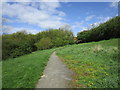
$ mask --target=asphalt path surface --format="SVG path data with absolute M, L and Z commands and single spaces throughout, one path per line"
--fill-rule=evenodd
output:
M 47 66 L 46 66 L 42 76 L 41 77 L 41 78 L 38 82 L 36 86 L 36 88 L 71 88 L 72 86 L 71 87 L 70 82 L 72 79 L 73 72 L 68 69 L 64 63 L 63 65 L 63 63 L 60 59 L 56 54 L 54 51 L 49 59 Z

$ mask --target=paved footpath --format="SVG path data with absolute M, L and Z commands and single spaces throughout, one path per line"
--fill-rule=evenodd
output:
M 36 88 L 71 88 L 72 86 L 70 85 L 70 81 L 73 79 L 71 78 L 73 74 L 73 72 L 68 69 L 64 63 L 63 65 L 63 62 L 59 59 L 58 55 L 57 57 L 55 52 L 53 52 L 53 54 L 51 56 L 45 69 L 43 75 L 40 80 L 39 79 L 37 86 L 36 84 Z

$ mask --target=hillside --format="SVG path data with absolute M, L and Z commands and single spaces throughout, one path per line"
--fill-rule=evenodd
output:
M 97 42 L 85 43 L 76 45 L 66 46 L 57 51 L 58 52 L 57 55 L 61 57 L 61 58 L 64 62 L 64 63 L 68 65 L 68 67 L 76 73 L 75 77 L 74 75 L 75 81 L 72 81 L 73 85 L 75 85 L 75 87 L 79 87 L 80 88 L 84 87 L 97 88 L 117 88 L 118 86 L 118 40 L 120 40 L 120 39 L 112 39 L 110 40 L 105 40 Z
M 21 0 L 13 0 L 13 2 L 9 0 L 2 0 L 2 11 L 0 37 L 1 38 L 0 43 L 1 43 L 0 48 L 1 58 L 0 65 L 1 69 L 0 74 L 0 87 L 4 89 L 9 88 L 32 88 L 30 89 L 39 88 L 84 88 L 118 88 L 119 84 L 120 84 L 118 75 L 119 71 L 119 64 L 118 60 L 120 59 L 119 55 L 118 40 L 120 40 L 120 15 L 118 14 L 120 3 L 118 2 L 91 2 L 93 1 L 85 2 L 73 1 L 67 0 L 67 3 L 63 1 L 57 0 L 52 0 L 54 1 L 48 0 L 46 3 L 45 0 L 26 0 L 29 2 L 21 2 Z
M 110 40 L 106 40 L 98 42 L 85 43 L 76 45 L 76 44 L 73 45 L 69 45 L 62 47 L 54 49 L 51 49 L 34 52 L 31 54 L 26 55 L 18 57 L 18 58 L 11 59 L 4 61 L 3 62 L 3 71 L 2 69 L 3 77 L 3 88 L 34 88 L 39 78 L 43 73 L 43 71 L 52 52 L 56 50 L 57 54 L 62 60 L 65 64 L 67 64 L 70 69 L 76 73 L 76 75 L 72 77 L 75 79 L 72 83 L 75 87 L 81 87 L 79 88 L 86 87 L 99 88 L 103 87 L 108 88 L 117 88 L 118 86 L 118 40 L 120 40 L 120 39 L 112 39 Z
M 55 49 L 48 49 L 50 50 L 46 50 L 34 52 L 31 54 L 25 55 L 14 59 L 10 59 L 2 62 L 2 87 L 5 88 L 34 88 L 39 78 L 42 76 L 43 72 L 44 69 L 51 54 Z

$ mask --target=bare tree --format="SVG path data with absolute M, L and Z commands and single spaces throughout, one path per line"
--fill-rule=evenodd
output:
M 65 24 L 59 28 L 62 30 L 66 30 L 71 31 L 72 29 L 70 25 L 66 24 Z

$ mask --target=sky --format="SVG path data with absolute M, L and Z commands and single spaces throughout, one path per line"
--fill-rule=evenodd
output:
M 101 23 L 105 22 L 112 18 L 116 16 L 118 16 L 118 6 L 116 2 L 2 2 L 2 29 L 3 33 L 8 34 L 14 33 L 22 30 L 26 30 L 29 33 L 35 34 L 42 31 L 46 30 L 50 28 L 56 29 L 64 26 L 65 25 L 70 25 L 71 27 L 71 29 L 75 36 L 76 36 L 78 32 L 89 29 L 93 26 L 91 25 L 97 26 Z

